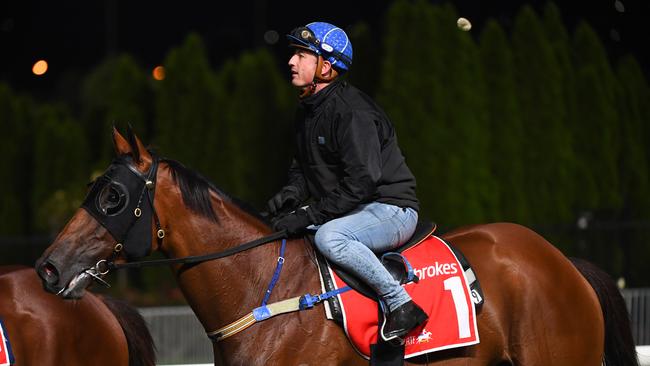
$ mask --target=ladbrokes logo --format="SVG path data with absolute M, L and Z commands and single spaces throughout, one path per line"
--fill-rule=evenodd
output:
M 418 277 L 421 280 L 434 277 L 441 275 L 452 275 L 458 273 L 458 267 L 457 263 L 442 263 L 436 262 L 432 265 L 419 269 L 414 269 L 414 272 Z

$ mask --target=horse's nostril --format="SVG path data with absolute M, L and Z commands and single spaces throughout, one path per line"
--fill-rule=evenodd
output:
M 58 280 L 58 271 L 55 265 L 54 265 L 50 262 L 48 261 L 44 263 L 41 266 L 40 270 L 41 276 L 47 283 L 52 284 L 57 282 Z

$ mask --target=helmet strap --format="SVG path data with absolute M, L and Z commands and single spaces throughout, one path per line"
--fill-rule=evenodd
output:
M 317 84 L 322 83 L 328 83 L 332 81 L 338 77 L 338 72 L 333 68 L 331 68 L 329 76 L 322 76 L 322 70 L 324 59 L 322 55 L 318 55 L 318 61 L 313 80 L 310 85 L 306 86 L 302 91 L 300 95 L 301 99 L 309 96 L 314 94 L 316 90 Z
M 313 79 L 319 82 L 330 82 L 335 79 L 338 75 L 338 73 L 332 66 L 330 69 L 330 75 L 328 76 L 323 76 L 322 74 L 322 70 L 324 59 L 322 55 L 318 55 L 318 62 L 315 74 Z
M 301 92 L 299 96 L 300 99 L 302 99 L 312 95 L 316 92 L 315 91 L 317 84 L 315 81 L 312 81 L 309 85 L 304 87 Z

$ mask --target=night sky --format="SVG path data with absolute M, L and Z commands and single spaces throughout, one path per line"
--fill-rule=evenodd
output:
M 143 67 L 152 67 L 162 62 L 169 49 L 179 45 L 190 31 L 199 32 L 206 43 L 211 62 L 216 63 L 237 55 L 241 50 L 264 45 L 264 32 L 275 29 L 281 36 L 294 27 L 316 20 L 328 21 L 344 28 L 364 19 L 374 27 L 379 27 L 390 1 L 306 2 L 260 0 L 235 2 L 186 0 L 171 2 L 140 0 L 75 0 L 71 1 L 4 1 L 0 8 L 0 37 L 2 48 L 0 60 L 0 79 L 20 91 L 47 93 L 65 74 L 74 71 L 84 72 L 99 64 L 108 54 L 131 53 Z M 650 60 L 648 45 L 648 31 L 643 29 L 650 19 L 650 0 L 566 0 L 555 2 L 560 9 L 568 29 L 572 31 L 579 20 L 588 21 L 599 34 L 612 61 L 616 61 L 621 55 L 630 53 L 635 55 L 649 76 Z M 496 18 L 507 31 L 522 5 L 528 3 L 540 13 L 547 1 L 499 1 L 459 0 L 452 2 L 460 15 L 472 21 L 474 34 L 479 35 L 486 18 Z M 44 77 L 32 76 L 31 67 L 38 59 L 46 59 L 51 67 Z M 339 8 L 347 4 L 354 4 L 354 9 Z M 282 47 L 282 42 L 273 47 Z

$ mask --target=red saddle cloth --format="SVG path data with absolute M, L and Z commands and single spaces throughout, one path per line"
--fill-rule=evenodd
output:
M 9 366 L 14 364 L 14 360 L 9 341 L 2 319 L 0 319 L 0 366 Z
M 403 285 L 414 301 L 429 314 L 429 320 L 409 333 L 405 339 L 405 359 L 435 351 L 471 345 L 479 343 L 475 309 L 471 300 L 469 286 L 459 261 L 445 242 L 437 237 L 431 235 L 429 238 L 403 252 L 419 279 L 418 283 L 411 283 Z M 370 345 L 376 343 L 378 338 L 378 303 L 355 291 L 348 291 L 338 295 L 343 314 L 344 330 L 359 353 L 368 359 L 370 355 Z M 337 288 L 348 286 L 330 268 L 330 273 L 333 277 Z

